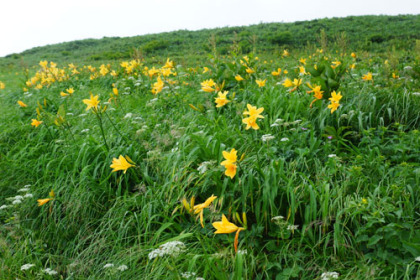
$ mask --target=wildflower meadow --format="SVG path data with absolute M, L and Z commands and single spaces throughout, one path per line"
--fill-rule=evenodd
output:
M 418 279 L 420 267 L 420 38 L 407 48 L 379 51 L 348 47 L 338 36 L 328 42 L 321 36 L 317 42 L 299 47 L 283 44 L 270 53 L 254 47 L 244 51 L 234 40 L 226 53 L 222 53 L 215 42 L 203 56 L 189 60 L 167 55 L 140 56 L 135 52 L 127 59 L 73 61 L 71 56 L 55 62 L 45 55 L 32 64 L 3 65 L 0 70 L 0 279 Z

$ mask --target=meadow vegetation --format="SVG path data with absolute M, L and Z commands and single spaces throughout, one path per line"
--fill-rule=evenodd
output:
M 267 24 L 193 32 L 185 31 L 136 37 L 78 41 L 33 49 L 0 59 L 0 279 L 416 279 L 420 276 L 420 59 L 419 16 L 376 17 L 368 16 L 279 24 Z M 385 21 L 387 29 L 378 26 Z

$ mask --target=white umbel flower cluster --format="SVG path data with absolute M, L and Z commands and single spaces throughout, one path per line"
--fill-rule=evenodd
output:
M 34 264 L 25 264 L 21 266 L 21 271 L 24 271 L 29 269 L 35 266 Z
M 265 134 L 267 135 L 263 135 L 261 138 L 263 142 L 267 142 L 276 138 L 274 136 L 270 134 Z
M 200 174 L 203 174 L 208 170 L 209 166 L 210 166 L 214 164 L 214 161 L 205 161 L 201 163 L 197 169 L 197 172 L 198 170 Z
M 57 271 L 50 269 L 52 268 L 48 268 L 41 271 L 49 275 L 57 275 L 58 273 Z
M 162 245 L 157 249 L 156 249 L 149 253 L 148 257 L 151 260 L 157 257 L 169 256 L 173 256 L 175 257 L 179 255 L 180 253 L 184 252 L 186 248 L 184 243 L 179 241 L 172 241 L 166 243 Z
M 117 270 L 122 271 L 124 271 L 128 269 L 128 266 L 126 265 L 119 265 L 121 266 L 117 267 Z
M 325 280 L 338 279 L 339 277 L 339 273 L 335 272 L 323 272 L 321 276 L 321 280 Z

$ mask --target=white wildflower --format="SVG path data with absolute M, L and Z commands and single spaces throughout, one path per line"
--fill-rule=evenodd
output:
M 276 216 L 271 219 L 273 221 L 283 220 L 285 218 L 283 216 L 279 215 L 280 216 Z
M 336 154 L 329 154 L 328 157 L 331 158 L 336 157 Z
M 1 207 L 0 205 L 0 210 L 2 210 L 8 208 L 8 206 L 6 205 L 2 205 Z
M 281 126 L 280 125 L 285 121 L 282 119 L 276 119 L 274 123 L 270 125 L 272 126 L 271 127 Z
M 117 269 L 117 270 L 122 271 L 124 271 L 128 269 L 128 266 L 126 265 L 120 265 Z
M 270 134 L 266 134 L 265 136 L 264 134 L 261 138 L 263 142 L 267 142 L 275 138 L 275 137 Z
M 279 141 L 284 142 L 289 141 L 289 138 L 285 137 L 283 138 Z
M 72 113 L 66 113 L 66 115 L 71 116 L 75 115 Z
M 80 131 L 82 132 L 80 133 L 84 133 L 89 132 L 89 129 L 84 129 Z
M 420 262 L 420 256 L 416 257 L 415 261 L 418 262 Z
M 202 174 L 206 172 L 210 164 L 211 166 L 213 163 L 213 161 L 205 161 L 201 163 L 197 169 L 198 170 L 200 174 Z
M 83 113 L 79 115 L 79 117 L 83 117 L 88 115 L 85 113 Z
M 194 272 L 183 272 L 182 274 L 181 272 L 181 277 L 187 279 L 191 278 L 196 276 L 196 273 Z
M 22 202 L 23 201 L 18 199 L 13 201 L 12 202 L 13 205 L 21 204 Z
M 25 265 L 21 266 L 21 271 L 27 270 L 33 267 L 34 266 L 36 265 L 33 264 L 23 264 Z
M 321 280 L 326 280 L 337 279 L 339 278 L 339 274 L 336 272 L 323 272 L 321 276 Z
M 243 250 L 238 250 L 237 252 L 238 254 L 247 255 L 247 250 L 245 249 Z
M 133 114 L 131 113 L 127 113 L 124 117 L 124 119 L 129 118 L 131 118 Z
M 18 192 L 25 192 L 29 191 L 29 188 L 25 187 L 20 189 L 19 188 Z
M 291 231 L 298 230 L 296 229 L 300 226 L 298 225 L 288 225 L 287 230 Z
M 48 274 L 49 275 L 57 275 L 58 273 L 58 272 L 49 268 L 46 269 L 41 271 Z
M 412 95 L 419 96 L 420 96 L 420 92 L 413 92 Z
M 151 252 L 150 252 L 148 256 L 150 260 L 155 258 L 158 257 L 162 257 L 167 255 L 172 256 L 177 256 L 184 251 L 185 251 L 185 245 L 183 242 L 177 241 L 172 241 L 166 243 L 162 245 L 157 249 L 156 249 Z
M 110 263 L 106 263 L 108 264 L 105 264 L 103 268 L 107 268 L 114 267 L 114 264 Z
M 24 195 L 24 198 L 32 198 L 33 196 L 33 194 L 29 193 L 28 193 Z

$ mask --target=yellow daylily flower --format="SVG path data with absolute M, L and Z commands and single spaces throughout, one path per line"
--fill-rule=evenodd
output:
M 264 108 L 262 107 L 257 109 L 256 106 L 253 106 L 249 104 L 247 104 L 248 111 L 246 111 L 242 114 L 247 115 L 249 115 L 251 117 L 260 118 L 264 118 L 264 116 L 260 115 L 264 110 Z
M 23 102 L 19 100 L 19 101 L 16 102 L 18 103 L 20 107 L 28 107 L 26 106 L 28 105 Z
M 331 68 L 335 69 L 336 68 L 340 65 L 341 65 L 341 62 L 339 61 L 333 61 L 331 65 Z
M 212 202 L 218 197 L 213 195 L 207 199 L 204 203 L 200 204 L 198 204 L 193 207 L 194 211 L 195 214 L 199 214 L 200 216 L 200 222 L 202 227 L 204 228 L 204 224 L 203 222 L 204 218 L 203 217 L 203 213 L 204 209 L 209 207 Z
M 259 87 L 264 87 L 266 82 L 266 79 L 264 80 L 257 79 L 256 82 L 257 83 Z
M 38 206 L 41 206 L 49 202 L 50 201 L 54 200 L 55 196 L 55 194 L 53 190 L 51 190 L 49 194 L 50 197 L 48 198 L 43 199 L 39 199 L 37 200 L 38 204 Z
M 235 164 L 237 160 L 237 151 L 233 148 L 230 152 L 224 151 L 222 153 L 225 160 L 221 162 L 221 165 L 225 167 L 226 168 L 225 173 L 225 175 L 230 177 L 232 180 L 236 173 L 237 165 Z
M 236 225 L 228 221 L 228 220 L 223 213 L 222 216 L 222 221 L 212 223 L 213 227 L 216 228 L 215 234 L 220 234 L 225 233 L 229 234 L 230 233 L 236 232 L 234 243 L 235 252 L 237 252 L 238 248 L 238 239 L 240 231 L 244 230 L 244 228 L 236 226 Z
M 228 93 L 228 91 L 224 91 L 223 93 L 221 92 L 218 93 L 218 97 L 215 98 L 215 103 L 217 104 L 216 107 L 218 108 L 223 106 L 230 102 L 231 101 L 227 99 L 226 96 Z
M 223 166 L 226 168 L 225 171 L 225 175 L 231 178 L 232 180 L 236 174 L 237 166 L 236 164 L 232 163 L 228 162 L 230 163 L 227 163 Z
M 257 121 L 256 117 L 251 116 L 247 118 L 244 118 L 242 121 L 242 122 L 247 125 L 245 129 L 248 130 L 251 128 L 255 129 L 253 130 L 258 130 L 259 128 L 259 127 L 256 121 Z
M 114 158 L 113 157 L 112 163 L 109 167 L 113 168 L 112 172 L 121 171 L 119 170 L 124 170 L 124 174 L 125 174 L 128 168 L 133 167 L 135 166 L 133 161 L 127 156 L 123 157 L 121 154 L 118 159 Z M 127 161 L 129 161 L 134 164 L 131 164 Z
M 277 71 L 273 71 L 271 74 L 274 76 L 279 76 L 280 75 L 282 70 L 280 69 L 282 68 L 278 68 Z
M 252 74 L 256 72 L 251 68 L 248 67 L 246 70 L 246 71 L 248 74 Z
M 162 91 L 163 89 L 164 83 L 161 78 L 162 77 L 158 76 L 157 80 L 158 81 L 153 84 L 152 93 L 155 95 Z
M 362 79 L 366 81 L 372 81 L 373 79 L 372 73 L 370 72 L 368 72 L 368 73 L 362 76 Z
M 331 115 L 334 111 L 338 110 L 337 109 L 340 105 L 338 102 L 332 101 L 331 102 L 328 106 L 329 109 L 331 109 Z
M 42 121 L 40 121 L 36 119 L 32 119 L 31 125 L 37 127 L 41 124 L 44 122 Z
M 236 150 L 233 148 L 230 152 L 224 151 L 223 150 L 222 154 L 225 159 L 226 160 L 222 162 L 221 165 L 223 165 L 223 166 L 229 163 L 235 163 L 237 160 L 237 150 Z
M 228 220 L 223 213 L 222 216 L 222 221 L 212 223 L 213 227 L 217 229 L 216 230 L 215 234 L 219 234 L 236 232 L 239 228 L 239 227 L 232 223 L 228 221 Z
M 216 89 L 213 87 L 217 84 L 211 79 L 207 80 L 206 80 L 201 83 L 202 89 L 203 91 L 208 92 L 214 92 Z
M 244 80 L 239 74 L 235 76 L 235 78 L 238 82 Z
M 96 111 L 98 106 L 100 102 L 99 100 L 99 96 L 98 95 L 94 96 L 91 93 L 90 95 L 90 99 L 84 99 L 83 102 L 84 103 L 87 105 L 86 111 L 87 111 L 92 108 L 94 108 L 94 111 Z
M 341 92 L 336 93 L 334 90 L 331 94 L 331 97 L 328 99 L 331 101 L 338 102 L 340 101 L 342 97 Z
M 51 198 L 47 198 L 45 199 L 39 199 L 37 200 L 38 204 L 38 206 L 41 206 L 47 203 L 53 199 Z
M 283 86 L 289 88 L 287 87 L 291 87 L 293 86 L 293 82 L 288 78 L 287 77 L 285 81 L 284 79 L 283 85 L 282 83 Z

